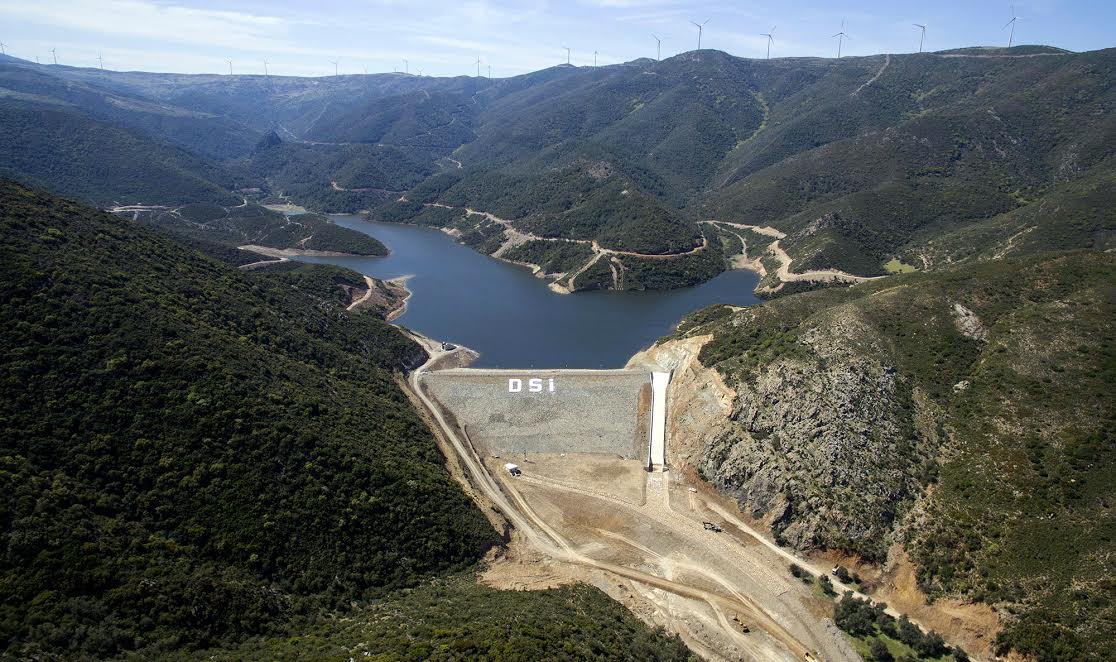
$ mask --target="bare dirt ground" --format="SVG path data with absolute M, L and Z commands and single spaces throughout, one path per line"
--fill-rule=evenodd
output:
M 703 435 L 729 407 L 733 393 L 721 384 L 708 384 L 704 369 L 694 359 L 703 339 L 689 339 L 655 348 L 634 358 L 632 364 L 659 369 L 666 363 L 676 371 L 670 394 L 672 444 L 668 444 L 670 472 L 644 472 L 644 458 L 624 458 L 603 453 L 533 452 L 525 459 L 500 456 L 473 442 L 451 411 L 423 387 L 423 375 L 431 370 L 467 365 L 474 354 L 465 348 L 443 349 L 441 344 L 417 335 L 431 359 L 407 378 L 403 386 L 431 426 L 447 458 L 447 467 L 509 543 L 491 556 L 481 581 L 508 590 L 539 590 L 577 581 L 597 586 L 649 624 L 660 625 L 677 634 L 697 653 L 708 660 L 838 660 L 859 660 L 857 653 L 830 619 L 832 603 L 789 574 L 788 565 L 795 562 L 815 574 L 827 573 L 833 560 L 819 555 L 805 557 L 780 547 L 764 535 L 767 525 L 744 516 L 734 504 L 699 479 L 688 461 L 698 443 L 678 443 L 678 435 Z M 924 628 L 936 628 L 971 650 L 983 650 L 994 631 L 993 623 L 967 605 L 927 605 L 917 592 L 909 564 L 894 566 L 893 576 L 872 576 L 873 598 L 891 603 L 890 613 L 906 612 Z M 674 420 L 679 413 L 695 408 L 705 413 L 691 421 Z M 518 463 L 524 474 L 513 478 L 503 467 L 508 460 Z M 833 578 L 836 591 L 852 590 Z M 705 522 L 716 524 L 722 531 L 708 531 Z
M 450 412 L 423 389 L 423 373 L 464 351 L 444 352 L 439 344 L 423 339 L 432 360 L 411 374 L 406 386 L 417 404 L 421 404 L 449 458 L 449 470 L 480 503 L 495 525 L 508 533 L 509 543 L 505 554 L 493 558 L 483 580 L 494 586 L 518 589 L 542 588 L 580 580 L 598 586 L 645 620 L 678 633 L 695 651 L 710 660 L 803 660 L 807 654 L 826 660 L 858 660 L 855 652 L 826 617 L 825 602 L 781 569 L 786 565 L 761 544 L 741 543 L 737 533 L 706 531 L 702 519 L 716 516 L 700 492 L 692 492 L 681 474 L 642 471 L 644 458 L 627 459 L 601 454 L 533 452 L 521 466 L 525 475 L 513 478 L 502 467 L 507 457 L 495 457 L 476 447 Z
M 716 226 L 722 229 L 733 228 L 747 230 L 770 237 L 774 240 L 767 245 L 766 254 L 779 262 L 776 275 L 780 281 L 779 285 L 769 289 L 771 293 L 781 290 L 784 284 L 790 282 L 837 282 L 853 284 L 870 281 L 885 276 L 869 277 L 856 275 L 834 269 L 810 270 L 800 273 L 791 272 L 793 258 L 780 246 L 780 240 L 787 238 L 784 233 L 772 227 L 733 223 L 722 221 L 703 221 L 703 223 Z M 766 273 L 759 256 L 748 259 L 747 242 L 744 242 L 745 252 L 734 259 L 734 268 L 742 268 L 754 271 L 765 277 Z
M 756 519 L 741 511 L 735 502 L 719 493 L 699 478 L 695 468 L 706 442 L 720 432 L 731 414 L 735 393 L 723 383 L 718 373 L 703 366 L 696 358 L 701 348 L 712 336 L 700 336 L 661 343 L 635 356 L 629 361 L 628 368 L 643 365 L 655 370 L 674 369 L 668 403 L 668 461 L 678 479 L 689 482 L 698 492 L 689 494 L 689 504 L 684 504 L 671 494 L 675 510 L 693 507 L 707 519 L 719 522 L 740 546 L 763 545 L 774 555 L 772 568 L 781 569 L 794 562 L 815 575 L 827 574 L 838 562 L 866 579 L 864 590 L 844 585 L 835 577 L 830 577 L 838 594 L 850 589 L 857 597 L 887 603 L 892 616 L 904 614 L 925 630 L 933 629 L 943 634 L 949 642 L 960 645 L 972 655 L 989 656 L 991 644 L 1001 626 L 996 613 L 988 606 L 941 598 L 931 604 L 917 586 L 914 567 L 899 545 L 894 546 L 884 567 L 863 564 L 855 557 L 833 553 L 802 554 L 777 546 L 769 536 L 770 522 Z M 822 604 L 827 615 L 831 608 Z

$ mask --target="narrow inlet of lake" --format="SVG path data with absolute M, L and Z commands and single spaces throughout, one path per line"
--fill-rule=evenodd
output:
M 434 339 L 462 344 L 481 353 L 474 367 L 511 368 L 621 368 L 632 355 L 670 332 L 685 315 L 711 304 L 752 305 L 758 301 L 753 292 L 759 276 L 747 271 L 728 271 L 701 285 L 676 290 L 631 292 L 598 291 L 561 295 L 550 291 L 545 280 L 533 276 L 527 269 L 493 259 L 456 242 L 440 231 L 414 226 L 370 222 L 359 216 L 334 216 L 335 223 L 376 237 L 392 250 L 388 257 L 298 257 L 300 261 L 339 265 L 379 279 L 412 276 L 407 285 L 413 294 L 406 313 L 394 321 Z

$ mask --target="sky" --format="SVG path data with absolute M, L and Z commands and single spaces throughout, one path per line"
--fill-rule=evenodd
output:
M 701 45 L 744 57 L 764 57 L 768 39 L 759 34 L 775 29 L 772 56 L 834 56 L 843 20 L 847 38 L 842 55 L 912 52 L 918 50 L 919 23 L 927 25 L 926 51 L 977 45 L 1006 45 L 1010 33 L 1003 26 L 1013 16 L 1010 3 L 984 0 L 862 0 L 858 1 L 786 0 L 707 2 L 696 0 L 529 0 L 521 2 L 490 0 L 437 0 L 426 2 L 395 0 L 324 0 L 289 2 L 251 0 L 0 0 L 0 39 L 6 54 L 50 64 L 54 48 L 60 65 L 97 66 L 100 55 L 107 69 L 199 73 L 228 73 L 230 59 L 234 74 L 263 74 L 265 60 L 270 74 L 316 76 L 341 74 L 406 71 L 439 76 L 476 75 L 476 58 L 481 58 L 481 74 L 504 78 L 566 62 L 566 46 L 575 66 L 600 65 L 656 56 L 655 34 L 662 38 L 663 58 L 696 48 L 698 29 L 689 21 L 705 22 Z M 1116 46 L 1116 0 L 1017 0 L 1015 44 L 1046 44 L 1078 51 Z

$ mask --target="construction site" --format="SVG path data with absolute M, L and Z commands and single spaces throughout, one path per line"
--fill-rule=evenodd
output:
M 787 572 L 789 562 L 800 561 L 761 536 L 735 512 L 735 506 L 683 471 L 671 471 L 668 428 L 671 370 L 655 365 L 633 365 L 621 370 L 468 370 L 469 350 L 425 341 L 431 360 L 410 374 L 408 386 L 413 398 L 427 412 L 450 460 L 450 470 L 510 536 L 506 553 L 492 559 L 484 580 L 500 588 L 527 590 L 581 581 L 596 585 L 645 620 L 679 634 L 693 650 L 709 660 L 859 660 L 858 655 L 829 618 L 832 603 Z

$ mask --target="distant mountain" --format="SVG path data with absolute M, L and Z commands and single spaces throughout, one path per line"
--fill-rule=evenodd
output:
M 0 95 L 0 174 L 34 184 L 105 207 L 136 204 L 182 204 L 188 202 L 235 204 L 240 200 L 228 190 L 236 185 L 230 172 L 204 158 L 145 134 L 91 117 L 76 107 L 38 99 L 20 98 Z
M 952 262 L 1054 248 L 1108 247 L 1116 227 L 1105 179 L 1114 171 L 1116 135 L 1113 90 L 1116 50 L 1074 53 L 1038 45 L 850 58 L 745 59 L 710 50 L 689 52 L 660 62 L 645 59 L 598 68 L 557 67 L 507 79 L 421 77 L 401 74 L 307 78 L 127 73 L 22 64 L 4 99 L 49 93 L 62 83 L 143 101 L 142 116 L 154 107 L 225 127 L 244 126 L 244 137 L 218 165 L 235 173 L 233 179 L 331 212 L 370 209 L 381 219 L 429 224 L 437 217 L 485 252 L 537 257 L 548 248 L 536 240 L 564 239 L 581 246 L 549 261 L 557 285 L 568 289 L 670 287 L 708 280 L 738 256 L 765 266 L 767 291 L 781 291 L 779 273 L 842 271 L 860 277 L 884 275 L 887 265 L 931 270 Z M 771 228 L 767 236 L 783 235 L 777 247 L 753 241 L 747 246 L 708 220 Z M 147 135 L 184 143 L 183 135 L 147 128 Z M 495 215 L 506 225 L 477 215 L 458 222 L 466 208 Z M 282 142 L 255 148 L 268 131 Z M 809 275 L 792 290 L 825 281 Z M 458 210 L 452 214 L 426 211 L 434 204 Z M 52 178 L 41 172 L 29 178 L 52 186 Z M 32 73 L 57 82 L 31 85 Z M 657 259 L 662 254 L 685 254 L 688 258 Z M 190 149 L 203 156 L 204 140 Z M 1086 189 L 1091 202 L 1077 204 Z
M 0 62 L 0 97 L 8 101 L 39 102 L 82 113 L 92 119 L 147 135 L 208 158 L 220 160 L 246 155 L 258 138 L 258 133 L 239 122 L 217 114 L 187 109 L 142 96 L 114 91 L 104 84 L 113 74 L 103 71 L 88 77 L 85 81 L 67 80 L 49 68 Z

